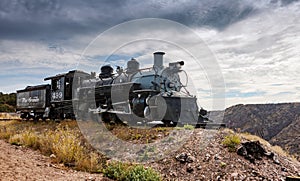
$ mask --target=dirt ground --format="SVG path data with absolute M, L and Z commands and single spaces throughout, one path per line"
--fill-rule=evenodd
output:
M 91 174 L 83 172 L 72 170 L 56 164 L 52 164 L 50 158 L 42 155 L 38 151 L 34 151 L 30 149 L 23 147 L 11 145 L 0 139 L 0 181 L 19 180 L 73 180 L 71 181 L 80 180 L 106 180 L 99 174 Z

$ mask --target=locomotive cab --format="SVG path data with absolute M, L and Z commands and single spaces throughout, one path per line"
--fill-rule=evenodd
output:
M 83 79 L 90 78 L 91 75 L 87 73 L 80 71 L 76 70 L 72 70 L 67 73 L 63 74 L 59 74 L 54 76 L 48 77 L 44 79 L 45 81 L 50 80 L 51 80 L 51 87 L 50 102 L 51 104 L 49 117 L 53 119 L 60 118 L 62 119 L 67 118 L 75 118 L 73 109 L 72 100 L 73 97 L 76 97 L 76 90 L 80 85 L 80 83 Z

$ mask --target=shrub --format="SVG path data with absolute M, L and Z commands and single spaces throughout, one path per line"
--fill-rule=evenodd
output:
M 79 135 L 74 132 L 74 130 L 72 130 L 67 127 L 65 129 L 61 128 L 59 128 L 55 131 L 47 131 L 43 137 L 43 144 L 44 150 L 46 147 L 46 150 L 51 150 L 51 153 L 55 154 L 58 162 L 69 163 L 78 162 L 76 161 L 81 160 L 84 155 L 84 149 L 80 142 Z
M 10 140 L 8 139 L 13 136 L 15 133 L 16 135 L 16 133 L 15 129 L 9 127 L 3 126 L 4 127 L 0 127 L 0 139 Z
M 8 140 L 10 144 L 15 145 L 19 145 L 17 146 L 21 145 L 21 135 L 17 134 L 15 135 L 14 135 L 8 138 L 10 139 Z
M 6 104 L 0 104 L 0 112 L 15 112 L 15 108 L 13 106 Z
M 112 162 L 114 163 L 109 163 L 105 169 L 103 171 L 104 176 L 108 177 L 109 178 L 121 181 L 160 181 L 161 179 L 160 175 L 155 171 L 151 168 L 146 168 L 141 165 L 134 165 L 124 164 L 120 162 Z
M 135 166 L 126 173 L 125 177 L 125 181 L 160 181 L 161 179 L 159 174 L 151 168 L 145 168 L 141 165 L 137 165 L 139 166 Z
M 105 176 L 112 179 L 119 180 L 125 180 L 125 177 L 128 167 L 127 165 L 123 164 L 120 162 L 111 162 L 113 163 L 109 163 L 105 169 L 103 171 L 104 176 Z
M 241 143 L 241 141 L 240 137 L 236 134 L 232 134 L 225 136 L 225 137 L 222 143 L 222 144 L 227 147 L 230 152 L 232 152 L 236 151 L 237 146 Z
M 193 130 L 194 128 L 194 126 L 192 125 L 186 124 L 185 126 L 184 124 L 184 129 L 189 130 Z
M 220 167 L 222 168 L 224 168 L 228 165 L 224 162 L 220 162 Z
M 39 138 L 37 134 L 31 130 L 27 130 L 22 133 L 14 135 L 9 138 L 9 142 L 12 144 L 19 145 L 23 145 L 34 148 L 34 149 L 38 149 L 40 145 L 38 140 Z
M 103 167 L 102 166 L 102 161 L 103 157 L 94 152 L 92 152 L 92 153 L 84 155 L 79 158 L 76 159 L 76 168 L 80 170 L 87 171 L 93 173 L 97 173 L 101 172 Z

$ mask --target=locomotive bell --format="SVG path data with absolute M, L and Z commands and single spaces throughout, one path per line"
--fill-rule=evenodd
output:
M 157 70 L 159 70 L 163 68 L 163 55 L 166 53 L 162 52 L 155 52 L 154 55 L 154 63 L 153 68 Z

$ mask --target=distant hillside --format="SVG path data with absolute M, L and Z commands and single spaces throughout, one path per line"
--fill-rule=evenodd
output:
M 279 104 L 262 104 L 242 105 L 238 105 L 227 108 L 224 112 L 219 111 L 215 112 L 211 112 L 211 119 L 215 119 L 220 120 L 222 113 L 225 115 L 223 120 L 227 125 L 227 127 L 240 130 L 242 132 L 248 132 L 259 136 L 269 141 L 273 144 L 276 144 L 284 148 L 289 151 L 293 154 L 295 153 L 300 155 L 299 142 L 300 144 L 300 103 L 283 103 Z
M 15 93 L 5 94 L 1 92 L 0 93 L 0 112 L 15 112 L 16 102 L 16 95 Z
M 287 151 L 288 150 L 292 153 L 298 153 L 299 155 L 300 147 L 300 117 L 298 117 L 298 119 L 294 121 L 286 127 L 270 140 L 271 143 L 274 144 L 279 145 L 283 145 Z

